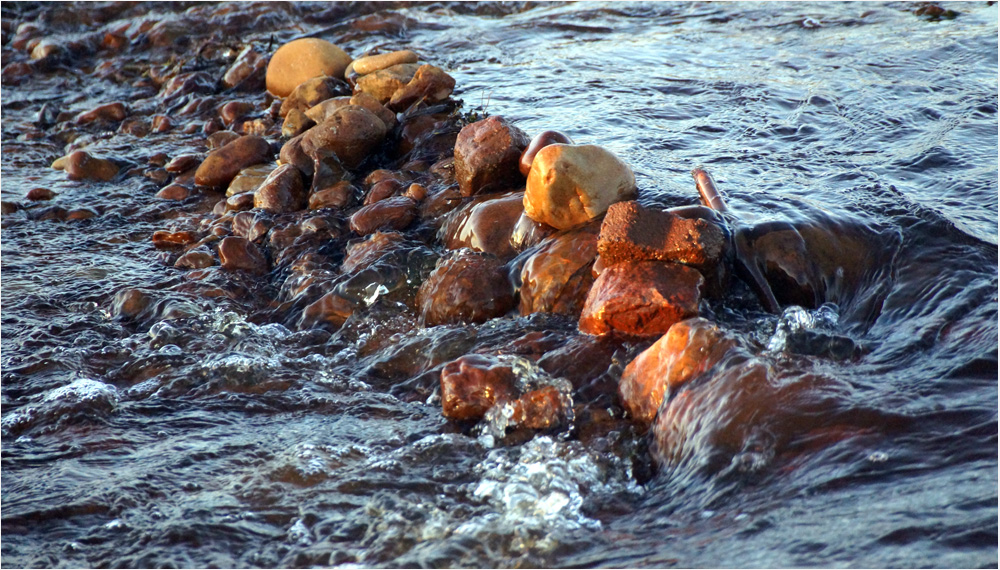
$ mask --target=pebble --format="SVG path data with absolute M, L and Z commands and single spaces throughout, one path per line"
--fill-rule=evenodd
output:
M 424 327 L 444 324 L 481 323 L 493 318 L 503 316 L 517 304 L 502 260 L 487 254 L 476 253 L 469 250 L 456 250 L 449 256 L 441 258 L 434 269 L 418 290 L 416 301 L 421 323 Z
M 173 266 L 178 268 L 189 269 L 202 269 L 210 267 L 215 264 L 215 257 L 211 252 L 199 249 L 189 251 L 179 257 Z
M 355 169 L 374 151 L 382 144 L 387 132 L 385 125 L 379 118 L 366 109 L 353 105 L 348 105 L 339 109 L 328 119 L 309 130 L 303 136 L 300 147 L 307 155 L 316 156 L 318 150 L 328 150 L 335 154 L 342 164 L 349 169 Z
M 239 212 L 249 210 L 254 208 L 256 199 L 254 194 L 249 192 L 234 195 L 227 198 L 226 201 L 226 210 L 229 211 Z
M 324 100 L 308 108 L 304 112 L 305 116 L 317 124 L 321 123 L 330 118 L 338 110 L 343 107 L 351 104 L 351 97 L 345 96 L 335 97 Z
M 353 313 L 356 307 L 355 303 L 341 296 L 335 290 L 327 293 L 314 302 L 310 304 L 304 309 L 299 322 L 299 328 L 306 328 L 312 327 L 320 323 L 325 322 L 339 328 Z
M 316 38 L 302 38 L 283 45 L 273 54 L 267 67 L 266 78 L 266 87 L 269 92 L 278 97 L 287 97 L 298 86 L 309 79 L 320 76 L 342 77 L 347 66 L 353 59 L 340 48 L 328 41 Z
M 494 356 L 475 354 L 470 354 L 448 363 L 442 369 L 440 379 L 440 390 L 443 415 L 450 419 L 461 421 L 481 419 L 490 408 L 517 398 L 516 376 L 511 364 L 501 361 Z
M 198 167 L 201 163 L 203 159 L 200 155 L 190 154 L 183 154 L 173 158 L 169 162 L 164 165 L 164 169 L 168 172 L 173 173 L 182 173 Z
M 30 201 L 47 201 L 53 199 L 57 194 L 48 188 L 39 187 L 31 189 L 26 195 L 25 198 Z
M 458 135 L 454 147 L 454 170 L 462 195 L 469 196 L 480 193 L 498 192 L 523 187 L 524 179 L 517 168 L 522 151 L 530 143 L 525 133 L 499 116 L 491 116 L 485 119 L 465 126 Z
M 527 177 L 530 172 L 531 166 L 535 157 L 539 150 L 552 144 L 573 144 L 572 140 L 566 135 L 557 131 L 548 130 L 540 133 L 533 138 L 522 153 L 519 162 L 519 169 L 523 176 Z
M 172 248 L 182 246 L 189 245 L 198 241 L 198 237 L 193 233 L 189 231 L 179 231 L 175 232 L 163 231 L 155 231 L 152 236 L 152 240 L 154 247 L 161 249 L 166 248 Z
M 259 188 L 253 194 L 253 207 L 274 213 L 285 213 L 300 210 L 305 206 L 306 198 L 301 173 L 296 167 L 290 164 L 286 164 L 276 168 L 261 184 Z
M 414 104 L 421 102 L 429 106 L 447 99 L 452 94 L 455 84 L 455 80 L 441 69 L 429 64 L 420 67 L 408 83 L 394 92 L 388 103 L 389 108 L 398 112 L 404 111 Z
M 237 57 L 234 62 L 223 75 L 222 82 L 228 88 L 239 86 L 244 83 L 255 83 L 252 78 L 258 75 L 263 77 L 268 59 L 255 50 L 253 46 L 247 46 Z M 254 87 L 251 84 L 246 87 Z
M 179 201 L 184 200 L 190 196 L 190 189 L 180 184 L 171 184 L 164 187 L 157 192 L 156 197 L 162 199 Z
M 359 92 L 351 97 L 350 104 L 359 106 L 367 109 L 380 118 L 389 130 L 393 129 L 397 126 L 398 122 L 395 114 L 383 105 L 373 96 L 365 92 Z
M 352 63 L 353 70 L 360 75 L 364 75 L 399 64 L 411 63 L 415 63 L 419 60 L 417 54 L 410 50 L 400 50 L 387 53 L 362 57 L 355 59 Z
M 229 236 L 224 238 L 219 242 L 218 251 L 220 259 L 220 265 L 225 269 L 231 271 L 241 270 L 253 274 L 266 274 L 268 270 L 267 262 L 263 254 L 258 247 L 244 237 Z
M 256 191 L 267 178 L 275 169 L 277 165 L 270 163 L 262 163 L 243 168 L 233 179 L 227 187 L 226 196 L 229 197 L 239 194 Z
M 350 96 L 351 89 L 344 81 L 335 77 L 319 76 L 307 80 L 296 87 L 282 103 L 279 109 L 279 117 L 286 117 L 292 109 L 304 112 L 318 104 L 329 99 L 344 96 Z
M 413 78 L 420 66 L 414 63 L 405 63 L 391 66 L 360 77 L 356 80 L 355 92 L 365 92 L 373 96 L 382 104 L 389 102 L 395 92 L 409 83 Z
M 82 150 L 76 150 L 65 157 L 64 169 L 71 180 L 109 181 L 118 174 L 119 168 L 115 163 L 109 160 L 95 157 Z
M 240 138 L 242 136 L 232 131 L 223 130 L 210 134 L 206 139 L 206 146 L 211 150 L 218 149 Z
M 252 113 L 256 108 L 253 103 L 246 101 L 230 101 L 222 105 L 219 111 L 219 115 L 224 125 L 229 126 L 241 119 Z
M 106 122 L 119 122 L 124 120 L 128 114 L 128 109 L 124 103 L 120 102 L 114 102 L 99 106 L 89 111 L 81 113 L 76 117 L 76 124 L 83 125 L 99 121 Z
M 345 251 L 345 257 L 341 267 L 341 273 L 348 274 L 363 269 L 389 254 L 401 250 L 406 241 L 406 237 L 398 232 L 385 232 L 379 231 L 374 233 L 365 240 L 348 245 Z
M 210 152 L 196 171 L 194 180 L 197 185 L 214 188 L 225 186 L 244 168 L 251 165 L 267 161 L 271 154 L 269 143 L 264 139 L 255 135 L 247 135 L 239 138 L 214 151 Z
M 522 204 L 522 213 L 519 218 L 512 231 L 510 238 L 511 245 L 515 251 L 520 253 L 537 244 L 558 231 L 550 226 L 534 221 L 523 212 L 523 202 Z
M 363 207 L 356 211 L 350 218 L 350 229 L 360 235 L 366 235 L 381 229 L 403 230 L 411 224 L 418 215 L 417 204 L 414 200 L 405 196 L 395 196 Z

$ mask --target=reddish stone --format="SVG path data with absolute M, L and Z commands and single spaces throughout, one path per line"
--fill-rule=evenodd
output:
M 255 197 L 253 193 L 242 193 L 231 196 L 226 199 L 226 207 L 227 211 L 241 212 L 255 208 Z
M 191 191 L 186 187 L 179 184 L 171 184 L 166 186 L 157 192 L 156 197 L 158 198 L 170 200 L 183 200 L 189 197 Z
M 211 266 L 215 264 L 215 259 L 211 252 L 200 250 L 192 250 L 179 257 L 173 266 L 184 269 L 203 269 Z
M 428 326 L 473 322 L 477 323 L 505 315 L 515 304 L 515 298 L 502 261 L 488 254 L 480 254 L 467 250 L 458 250 L 450 256 L 442 258 L 418 291 L 416 301 L 422 324 Z
M 172 120 L 168 117 L 164 115 L 154 115 L 151 120 L 151 131 L 158 133 L 163 133 L 172 129 L 174 125 Z
M 530 171 L 533 160 L 538 151 L 547 146 L 553 144 L 573 144 L 572 140 L 564 134 L 557 131 L 544 131 L 535 136 L 521 154 L 519 161 L 519 170 L 523 176 L 527 177 Z
M 705 279 L 698 271 L 684 265 L 654 261 L 621 262 L 606 268 L 595 281 L 587 297 L 579 322 L 580 331 L 589 334 L 605 334 L 615 331 L 636 336 L 652 336 L 665 334 L 674 323 L 697 315 L 701 291 Z
M 336 97 L 350 94 L 350 87 L 342 80 L 335 77 L 323 76 L 318 76 L 307 80 L 295 87 L 281 105 L 279 112 L 279 117 L 286 117 L 292 109 L 303 112 L 324 101 Z
M 72 180 L 85 180 L 108 181 L 115 177 L 118 173 L 119 169 L 112 161 L 95 157 L 82 150 L 78 150 L 71 153 L 66 157 L 65 168 L 68 177 Z
M 515 374 L 511 365 L 489 356 L 473 354 L 462 357 L 447 364 L 441 371 L 441 394 L 443 415 L 447 418 L 460 421 L 481 419 L 486 412 L 496 404 L 516 399 Z
M 219 149 L 236 140 L 240 139 L 241 135 L 232 131 L 224 130 L 210 134 L 206 139 L 206 146 L 211 150 Z
M 53 191 L 47 188 L 40 187 L 31 189 L 25 196 L 28 201 L 47 201 L 52 199 L 57 195 Z
M 381 229 L 403 230 L 410 225 L 417 216 L 417 205 L 415 201 L 405 196 L 396 196 L 361 208 L 350 217 L 350 229 L 360 235 L 366 235 Z
M 355 304 L 332 291 L 305 307 L 299 325 L 312 326 L 324 322 L 340 327 L 353 313 L 355 309 Z
M 454 147 L 455 173 L 461 192 L 465 196 L 488 192 L 497 192 L 524 185 L 524 178 L 520 173 L 518 166 L 520 155 L 529 142 L 525 133 L 498 116 L 492 116 L 485 119 L 465 126 L 458 135 Z
M 77 124 L 81 125 L 99 121 L 108 122 L 119 122 L 124 120 L 128 114 L 128 110 L 124 103 L 120 102 L 114 102 L 105 105 L 101 105 L 89 111 L 81 113 L 76 119 Z
M 210 153 L 198 168 L 195 174 L 195 181 L 196 185 L 216 188 L 226 186 L 244 168 L 259 163 L 267 161 L 271 155 L 270 146 L 266 140 L 258 136 L 250 135 L 241 137 Z
M 420 214 L 422 218 L 434 220 L 439 218 L 463 204 L 465 200 L 461 194 L 457 185 L 453 184 L 438 189 L 427 196 L 420 206 Z
M 407 189 L 404 195 L 411 198 L 416 201 L 419 202 L 423 201 L 427 196 L 428 190 L 423 184 L 413 183 Z
M 272 171 L 253 194 L 253 207 L 274 213 L 282 213 L 300 210 L 304 208 L 306 199 L 302 176 L 300 170 L 291 164 L 284 164 Z
M 686 264 L 701 268 L 716 266 L 723 254 L 725 239 L 721 229 L 715 224 L 700 218 L 683 218 L 670 211 L 645 208 L 635 201 L 614 203 L 609 207 L 601 228 L 598 250 L 605 265 L 612 265 L 624 261 L 659 260 Z
M 282 124 L 281 135 L 286 138 L 293 138 L 303 133 L 317 124 L 314 120 L 305 115 L 305 113 L 296 109 L 292 109 L 286 116 Z
M 259 87 L 263 87 L 264 72 L 267 64 L 267 58 L 255 50 L 253 46 L 247 46 L 237 57 L 232 66 L 227 70 L 223 76 L 222 81 L 227 88 L 231 88 L 241 84 L 254 76 L 260 76 Z
M 225 125 L 229 126 L 233 124 L 237 121 L 250 114 L 255 110 L 254 104 L 247 101 L 231 101 L 222 105 L 219 111 L 219 115 Z
M 232 221 L 232 232 L 237 236 L 243 237 L 251 241 L 255 242 L 272 228 L 274 224 L 267 213 L 263 212 L 241 212 L 234 215 Z
M 565 422 L 568 404 L 558 389 L 553 386 L 546 386 L 541 388 L 527 392 L 512 403 L 512 413 L 509 422 L 520 427 L 539 430 L 552 428 Z
M 467 247 L 476 251 L 489 253 L 505 260 L 513 258 L 516 253 L 511 244 L 511 233 L 523 211 L 523 191 L 498 195 L 490 195 L 479 197 L 468 204 L 450 214 L 448 219 L 439 232 L 439 236 L 447 249 L 457 249 Z
M 198 240 L 196 235 L 189 231 L 180 231 L 176 232 L 162 231 L 155 231 L 152 236 L 152 240 L 154 247 L 161 248 L 170 248 L 192 244 Z
M 593 281 L 591 267 L 597 254 L 596 244 L 599 224 L 595 222 L 579 228 L 560 233 L 544 241 L 531 253 L 524 253 L 527 257 L 521 268 L 520 311 L 522 315 L 538 312 L 548 312 L 579 316 Z
M 267 261 L 258 247 L 245 238 L 230 236 L 221 240 L 219 244 L 218 249 L 221 265 L 224 269 L 232 271 L 240 270 L 256 274 L 262 274 L 268 271 Z
M 717 363 L 736 343 L 735 339 L 727 335 L 714 324 L 704 318 L 694 318 L 681 321 L 671 326 L 668 332 L 626 366 L 619 381 L 619 391 L 626 408 L 634 420 L 646 426 L 652 423 L 668 390 L 674 390 L 705 372 Z
M 403 183 L 394 179 L 385 179 L 371 186 L 370 190 L 365 197 L 363 204 L 368 205 L 391 197 L 398 194 L 400 190 L 404 187 Z
M 388 107 L 395 111 L 400 112 L 404 111 L 419 100 L 429 105 L 442 101 L 451 95 L 455 85 L 455 79 L 439 68 L 429 64 L 426 64 L 418 68 L 412 79 L 404 86 L 396 90 L 388 103 Z
M 366 240 L 349 245 L 346 249 L 345 258 L 341 267 L 341 273 L 350 273 L 366 267 L 388 254 L 401 248 L 406 238 L 398 232 L 375 232 Z
M 78 209 L 70 210 L 67 214 L 66 218 L 69 220 L 81 220 L 90 219 L 97 216 L 97 214 L 95 211 L 88 208 L 82 208 Z
M 336 155 L 344 166 L 350 169 L 356 168 L 373 152 L 382 144 L 387 132 L 385 124 L 375 115 L 365 108 L 354 105 L 347 105 L 339 109 L 328 119 L 302 134 L 301 148 L 307 155 L 316 156 L 320 150 L 327 150 Z
M 540 243 L 558 231 L 554 228 L 543 223 L 534 221 L 523 212 L 523 202 L 522 205 L 522 212 L 513 229 L 510 236 L 510 243 L 515 252 L 522 252 Z
M 330 187 L 314 192 L 309 196 L 308 203 L 308 207 L 311 209 L 334 208 L 341 209 L 350 205 L 357 193 L 357 189 L 348 181 L 340 181 Z

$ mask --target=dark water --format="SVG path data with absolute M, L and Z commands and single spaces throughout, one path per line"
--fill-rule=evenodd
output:
M 3 4 L 3 66 L 29 59 L 11 45 L 19 24 L 35 21 L 56 42 L 81 41 L 74 55 L 2 86 L 2 197 L 16 202 L 37 185 L 55 190 L 57 199 L 4 216 L 2 238 L 2 564 L 11 567 L 560 566 L 710 566 L 995 567 L 997 563 L 997 147 L 997 6 L 951 2 L 939 16 L 906 3 L 584 3 L 572 4 L 208 4 Z M 881 273 L 857 299 L 812 310 L 792 308 L 779 318 L 737 299 L 712 306 L 713 317 L 757 347 L 753 361 L 771 371 L 764 392 L 746 389 L 737 364 L 692 389 L 694 404 L 674 433 L 674 460 L 658 467 L 614 400 L 577 394 L 578 427 L 501 445 L 484 429 L 464 430 L 443 420 L 434 387 L 442 363 L 468 352 L 497 352 L 530 330 L 575 338 L 575 324 L 556 317 L 506 318 L 475 326 L 418 328 L 411 313 L 379 299 L 337 331 L 305 330 L 263 308 L 273 291 L 242 277 L 217 273 L 198 281 L 171 267 L 149 240 L 153 230 L 194 228 L 210 204 L 194 198 L 179 205 L 152 197 L 160 186 L 140 173 L 153 153 L 204 152 L 199 117 L 179 117 L 173 132 L 140 136 L 113 128 L 60 126 L 57 115 L 121 99 L 138 118 L 177 111 L 142 79 L 153 65 L 220 74 L 246 44 L 277 44 L 311 32 L 358 54 L 372 48 L 412 48 L 453 75 L 465 107 L 508 117 L 529 133 L 552 127 L 612 150 L 633 166 L 643 202 L 667 207 L 697 201 L 689 170 L 700 163 L 712 171 L 733 208 L 760 222 L 826 215 L 878 232 Z M 49 166 L 71 144 L 130 163 L 139 172 L 108 183 L 73 182 Z M 645 345 L 622 345 L 593 378 L 616 381 L 623 364 Z M 119 291 L 145 290 L 152 304 L 133 319 L 123 318 Z M 55 220 L 52 205 L 97 213 L 89 220 Z M 880 308 L 865 319 L 851 317 L 858 304 L 876 299 Z M 129 39 L 118 51 L 100 46 L 109 30 Z M 607 422 L 586 422 L 603 408 Z M 262 102 L 260 93 L 232 95 Z

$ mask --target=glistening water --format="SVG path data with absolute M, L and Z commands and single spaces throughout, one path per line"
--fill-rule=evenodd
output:
M 3 4 L 2 197 L 25 207 L 4 215 L 2 237 L 2 564 L 11 567 L 162 567 L 453 566 L 470 567 L 993 567 L 997 566 L 998 8 L 991 3 L 596 3 L 554 4 L 22 3 Z M 412 49 L 454 76 L 465 109 L 505 116 L 530 134 L 552 128 L 612 150 L 634 168 L 643 204 L 673 207 L 698 201 L 689 172 L 700 163 L 712 172 L 733 209 L 758 222 L 827 216 L 879 232 L 880 279 L 860 295 L 877 306 L 858 319 L 847 304 L 769 314 L 740 294 L 712 305 L 710 316 L 757 348 L 750 363 L 736 363 L 694 386 L 671 432 L 670 462 L 651 461 L 649 438 L 631 428 L 612 392 L 575 390 L 576 427 L 507 442 L 444 420 L 434 384 L 444 363 L 468 352 L 504 352 L 526 333 L 540 331 L 558 348 L 581 336 L 567 318 L 513 315 L 478 325 L 419 328 L 410 314 L 379 298 L 337 330 L 301 329 L 267 305 L 276 292 L 267 284 L 217 271 L 202 283 L 173 267 L 151 243 L 152 232 L 211 209 L 203 199 L 172 202 L 153 198 L 161 184 L 142 173 L 151 154 L 205 153 L 203 123 L 227 99 L 264 100 L 264 94 L 228 94 L 215 83 L 194 93 L 210 101 L 189 116 L 148 81 L 149 75 L 203 70 L 214 82 L 247 44 L 268 50 L 304 34 L 331 40 L 355 56 L 371 49 Z M 72 144 L 141 168 L 111 182 L 74 182 L 49 167 Z M 178 127 L 165 133 L 73 124 L 65 118 L 112 101 L 126 102 L 134 119 L 170 114 Z M 24 24 L 70 53 L 54 64 L 17 73 L 30 48 L 13 45 Z M 622 367 L 648 343 L 611 347 L 585 379 L 614 386 Z M 151 305 L 125 319 L 121 291 L 144 291 Z M 35 186 L 56 191 L 53 203 L 30 204 L 23 198 Z M 414 248 L 413 264 L 441 252 Z M 66 210 L 95 213 L 90 219 L 66 219 Z M 763 389 L 753 370 L 768 370 Z

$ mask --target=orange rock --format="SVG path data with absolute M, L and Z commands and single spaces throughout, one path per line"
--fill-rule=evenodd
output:
M 253 195 L 253 207 L 275 213 L 280 213 L 296 211 L 301 209 L 305 206 L 306 198 L 302 177 L 299 169 L 290 164 L 285 164 L 274 170 L 263 182 Z
M 68 177 L 72 180 L 82 180 L 109 181 L 117 175 L 119 170 L 118 166 L 113 162 L 109 160 L 95 157 L 82 150 L 77 150 L 67 155 L 64 167 Z
M 350 273 L 365 268 L 391 252 L 400 250 L 406 238 L 398 232 L 375 232 L 366 240 L 349 245 L 346 249 L 346 255 L 341 267 L 341 273 Z
M 548 429 L 564 423 L 568 406 L 559 390 L 553 386 L 545 386 L 526 393 L 512 403 L 512 414 L 509 420 L 511 424 L 535 430 Z
M 169 248 L 192 244 L 198 240 L 197 236 L 191 232 L 187 231 L 170 232 L 166 231 L 155 231 L 152 236 L 152 240 L 154 247 L 161 248 Z
M 596 247 L 599 223 L 592 223 L 582 227 L 557 234 L 544 241 L 531 251 L 523 254 L 527 257 L 521 268 L 520 311 L 522 315 L 538 312 L 551 312 L 576 316 L 580 314 L 594 280 L 590 270 L 597 253 Z
M 382 104 L 387 103 L 396 91 L 408 84 L 413 78 L 420 66 L 414 63 L 403 63 L 391 66 L 360 77 L 356 80 L 355 91 L 368 93 L 374 97 Z
M 614 331 L 635 336 L 651 336 L 665 334 L 674 323 L 697 315 L 699 302 L 704 279 L 698 271 L 684 265 L 654 261 L 621 262 L 606 268 L 595 281 L 589 293 L 579 321 L 579 329 L 586 334 L 606 334 Z
M 190 190 L 185 186 L 178 184 L 171 184 L 161 189 L 157 192 L 156 197 L 169 200 L 185 200 L 190 194 Z
M 322 102 L 335 97 L 342 97 L 350 94 L 350 87 L 342 80 L 334 77 L 324 76 L 318 76 L 307 80 L 296 87 L 282 103 L 279 112 L 279 117 L 286 117 L 290 111 L 297 110 L 303 113 Z
M 262 274 L 268 271 L 267 261 L 258 247 L 245 238 L 231 236 L 220 240 L 218 249 L 221 265 L 224 269 L 232 271 L 240 270 L 256 274 Z
M 455 420 L 478 420 L 493 406 L 516 398 L 515 375 L 511 365 L 489 356 L 475 354 L 462 357 L 449 363 L 442 369 L 440 382 L 443 416 Z
M 335 154 L 343 165 L 350 169 L 357 168 L 383 141 L 387 132 L 386 126 L 380 119 L 365 108 L 354 105 L 348 105 L 338 109 L 330 118 L 305 132 L 301 141 L 301 149 L 307 155 L 316 157 L 321 150 L 327 150 Z
M 89 111 L 79 114 L 76 119 L 77 124 L 87 124 L 100 121 L 109 122 L 119 122 L 125 119 L 128 114 L 128 110 L 124 103 L 120 102 L 114 102 L 99 106 Z
M 652 423 L 668 390 L 674 390 L 705 372 L 717 363 L 736 343 L 735 339 L 725 333 L 713 323 L 703 318 L 692 318 L 675 323 L 664 336 L 629 363 L 624 370 L 619 383 L 619 391 L 626 408 L 634 420 L 647 426 Z
M 454 166 L 456 179 L 464 196 L 470 196 L 475 194 L 502 191 L 523 186 L 524 179 L 519 170 L 518 165 L 521 154 L 529 142 L 525 133 L 499 116 L 491 116 L 486 119 L 467 125 L 459 133 L 454 146 Z
M 30 201 L 45 201 L 53 199 L 57 194 L 48 188 L 40 187 L 31 189 L 26 195 L 25 198 Z
M 303 38 L 285 44 L 278 49 L 271 58 L 266 71 L 266 86 L 268 91 L 279 97 L 287 97 L 294 89 L 307 80 L 319 76 L 341 77 L 352 58 L 340 48 L 325 40 L 314 38 Z
M 659 260 L 686 264 L 699 268 L 709 268 L 719 263 L 725 247 L 725 236 L 717 225 L 700 218 L 683 218 L 669 211 L 645 208 L 635 201 L 613 203 L 609 208 L 601 226 L 598 248 L 603 263 L 608 266 L 624 261 Z
M 448 249 L 456 249 L 467 247 L 476 251 L 490 253 L 504 260 L 508 260 L 514 257 L 516 253 L 511 244 L 511 233 L 523 211 L 522 201 L 524 192 L 512 192 L 500 195 L 489 195 L 478 197 L 470 203 L 451 213 L 439 232 L 439 237 Z
M 300 319 L 300 327 L 310 327 L 323 322 L 339 327 L 352 315 L 356 307 L 354 303 L 341 296 L 336 291 L 331 291 L 306 307 Z
M 404 111 L 416 102 L 421 101 L 429 105 L 442 101 L 451 95 L 455 85 L 455 80 L 441 69 L 432 65 L 426 64 L 418 69 L 409 83 L 395 91 L 388 103 L 388 107 L 398 112 Z
M 345 180 L 336 183 L 332 186 L 313 192 L 309 197 L 307 206 L 311 209 L 334 208 L 341 209 L 346 207 L 353 201 L 358 190 L 349 182 Z
M 215 188 L 227 185 L 241 170 L 252 165 L 267 161 L 271 155 L 270 146 L 266 140 L 256 135 L 248 135 L 236 139 L 222 147 L 209 153 L 196 171 L 194 179 L 196 185 Z
M 395 196 L 363 207 L 354 213 L 350 219 L 350 229 L 360 235 L 366 235 L 381 229 L 403 230 L 410 225 L 417 216 L 417 203 L 411 198 L 404 196 Z
M 453 254 L 440 260 L 434 270 L 422 284 L 417 294 L 416 301 L 421 323 L 426 327 L 444 324 L 477 323 L 505 315 L 515 304 L 512 287 L 507 277 L 503 262 L 494 256 L 477 253 L 467 250 L 456 250 Z
M 519 162 L 519 169 L 523 176 L 527 177 L 530 172 L 533 161 L 539 150 L 552 144 L 573 144 L 572 140 L 566 135 L 557 131 L 548 130 L 540 133 L 533 138 L 522 153 Z

